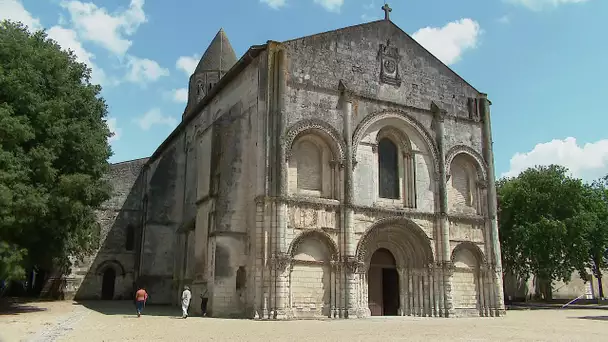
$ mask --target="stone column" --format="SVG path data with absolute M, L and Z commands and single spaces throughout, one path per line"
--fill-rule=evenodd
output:
M 275 312 L 275 319 L 288 319 L 293 317 L 290 307 L 287 306 L 289 292 L 288 289 L 291 266 L 291 258 L 285 253 L 278 253 L 273 260 L 273 266 L 275 270 L 277 279 L 276 307 Z
M 443 264 L 443 280 L 445 295 L 445 317 L 454 317 L 454 300 L 452 297 L 452 278 L 454 275 L 454 266 L 451 262 L 447 262 Z
M 496 310 L 495 314 L 498 316 L 505 314 L 502 271 L 501 250 L 500 246 L 497 216 L 497 204 L 495 178 L 494 158 L 493 153 L 493 145 L 491 129 L 490 107 L 491 103 L 487 98 L 487 94 L 481 94 L 479 101 L 480 116 L 483 123 L 482 130 L 482 138 L 483 154 L 487 167 L 487 192 L 488 218 L 490 222 L 490 235 L 492 247 L 492 256 L 487 258 L 493 263 L 492 281 L 494 289 L 493 290 L 495 298 Z
M 404 316 L 405 300 L 405 294 L 404 273 L 405 273 L 403 268 L 402 267 L 398 267 L 397 269 L 399 282 L 399 304 L 398 315 L 400 316 Z
M 345 318 L 351 317 L 356 317 L 357 313 L 355 288 L 356 286 L 356 278 L 357 262 L 355 258 L 355 248 L 353 218 L 354 214 L 352 206 L 353 204 L 353 167 L 352 142 L 352 97 L 350 92 L 342 81 L 339 82 L 339 89 L 341 94 L 343 121 L 343 135 L 345 142 L 344 179 L 343 222 L 344 249 L 345 263 L 345 293 Z
M 435 138 L 438 152 L 438 166 L 437 164 L 438 182 L 437 187 L 439 194 L 439 230 L 441 238 L 441 260 L 443 265 L 442 269 L 443 275 L 442 279 L 443 283 L 444 313 L 444 317 L 449 317 L 452 306 L 452 300 L 450 278 L 445 271 L 450 268 L 451 261 L 449 225 L 447 213 L 447 208 L 448 202 L 446 185 L 447 181 L 445 158 L 444 127 L 444 119 L 446 115 L 446 111 L 440 108 L 432 101 L 431 110 L 434 115 Z

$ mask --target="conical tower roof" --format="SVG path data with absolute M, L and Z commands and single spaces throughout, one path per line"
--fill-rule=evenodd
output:
M 223 28 L 221 28 L 216 35 L 203 55 L 196 68 L 194 73 L 209 71 L 228 71 L 237 61 L 236 55 Z

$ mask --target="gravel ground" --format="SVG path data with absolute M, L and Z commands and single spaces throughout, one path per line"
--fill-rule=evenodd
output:
M 505 318 L 473 318 L 451 319 L 398 317 L 355 320 L 315 321 L 294 321 L 280 322 L 218 319 L 193 317 L 179 320 L 180 309 L 174 308 L 148 306 L 140 319 L 135 316 L 132 302 L 97 302 L 80 305 L 67 302 L 34 304 L 47 310 L 10 314 L 0 313 L 0 342 L 23 341 L 209 341 L 348 341 L 554 341 L 608 341 L 608 310 L 523 310 L 509 311 Z

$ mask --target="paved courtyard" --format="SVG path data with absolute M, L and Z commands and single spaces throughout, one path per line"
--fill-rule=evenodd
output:
M 208 341 L 381 341 L 565 341 L 608 341 L 608 310 L 523 310 L 509 311 L 507 316 L 502 318 L 473 318 L 451 319 L 397 317 L 356 320 L 271 322 L 267 321 L 235 320 L 191 317 L 185 320 L 177 318 L 180 309 L 176 308 L 148 306 L 145 315 L 138 319 L 134 316 L 132 302 L 96 302 L 80 304 L 69 302 L 46 302 L 25 304 L 9 312 L 0 312 L 0 342 L 27 341 Z

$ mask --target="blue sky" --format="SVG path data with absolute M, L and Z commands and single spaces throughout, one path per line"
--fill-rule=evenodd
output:
M 608 93 L 608 47 L 604 22 L 608 16 L 608 0 L 400 0 L 389 2 L 392 8 L 391 19 L 478 89 L 489 94 L 492 105 L 496 175 L 514 175 L 531 165 L 557 163 L 569 167 L 576 176 L 592 179 L 608 173 L 608 116 L 602 100 Z M 215 1 L 185 0 L 162 1 L 158 0 L 0 0 L 0 17 L 21 21 L 35 29 L 43 28 L 64 47 L 74 50 L 80 60 L 92 66 L 94 80 L 103 86 L 103 95 L 109 106 L 109 125 L 117 134 L 111 141 L 114 152 L 113 162 L 149 156 L 179 122 L 185 105 L 184 90 L 196 62 L 220 27 L 224 28 L 239 57 L 249 46 L 272 40 L 280 41 L 382 18 L 381 0 L 229 0 Z

